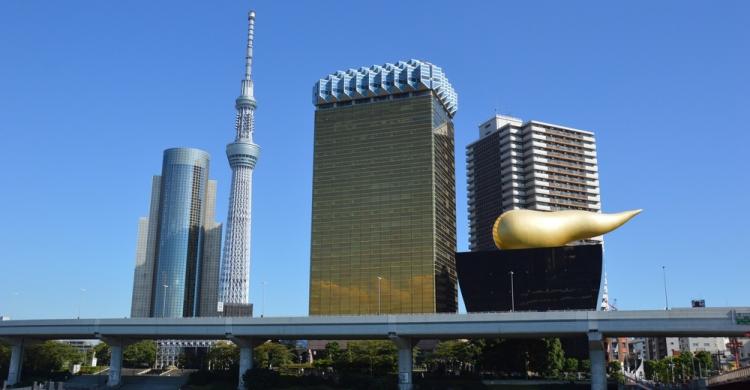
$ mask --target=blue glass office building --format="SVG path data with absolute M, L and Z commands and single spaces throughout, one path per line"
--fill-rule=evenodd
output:
M 218 276 L 220 253 L 221 225 L 214 221 L 214 211 L 216 182 L 208 180 L 209 154 L 201 150 L 185 148 L 175 148 L 165 150 L 161 176 L 154 177 L 151 212 L 148 219 L 142 219 L 140 225 L 131 317 L 186 317 L 215 315 L 218 296 Z

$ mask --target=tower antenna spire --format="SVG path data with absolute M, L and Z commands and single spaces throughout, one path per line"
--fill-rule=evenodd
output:
M 252 68 L 253 52 L 254 40 L 255 18 L 255 11 L 251 10 L 248 14 L 248 36 L 246 52 L 245 79 L 246 80 L 250 80 L 252 75 Z

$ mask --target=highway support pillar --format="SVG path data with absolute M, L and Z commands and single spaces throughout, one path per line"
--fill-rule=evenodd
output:
M 603 335 L 597 331 L 588 331 L 588 339 L 589 355 L 591 370 L 591 390 L 607 390 L 606 366 Z
M 414 339 L 407 337 L 400 337 L 394 334 L 389 334 L 389 338 L 394 342 L 398 349 L 398 378 L 399 390 L 412 390 L 413 388 L 412 374 L 413 368 L 413 348 L 416 342 Z
M 256 339 L 234 338 L 230 338 L 239 348 L 240 355 L 239 364 L 239 373 L 238 390 L 242 390 L 246 389 L 246 384 L 243 377 L 247 371 L 253 368 L 253 349 L 263 342 Z
M 121 382 L 122 357 L 123 355 L 123 343 L 115 343 L 111 342 L 106 343 L 109 345 L 111 353 L 110 362 L 110 367 L 108 375 L 107 387 L 115 387 L 120 386 Z
M 13 386 L 19 383 L 21 378 L 24 344 L 22 339 L 14 339 L 12 340 L 6 340 L 9 342 L 11 349 L 11 355 L 9 363 L 9 367 L 7 380 L 5 384 L 8 386 Z
M 97 332 L 95 335 L 96 338 L 105 343 L 110 347 L 110 366 L 107 381 L 107 387 L 119 387 L 122 383 L 121 370 L 122 372 L 122 365 L 123 349 L 127 346 L 135 342 L 137 340 L 115 337 L 115 338 L 102 335 Z

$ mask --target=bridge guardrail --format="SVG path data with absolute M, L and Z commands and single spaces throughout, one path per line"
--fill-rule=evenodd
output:
M 714 385 L 725 383 L 734 382 L 746 379 L 750 379 L 750 367 L 745 367 L 739 369 L 724 373 L 707 379 L 707 383 L 709 386 Z

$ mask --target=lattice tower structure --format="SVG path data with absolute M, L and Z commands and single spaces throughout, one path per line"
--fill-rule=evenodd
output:
M 253 92 L 252 70 L 255 12 L 251 10 L 248 15 L 248 38 L 246 52 L 245 76 L 241 83 L 241 94 L 235 101 L 236 115 L 236 136 L 234 142 L 227 145 L 226 152 L 232 172 L 232 179 L 224 249 L 222 261 L 220 303 L 249 304 L 250 241 L 251 227 L 251 208 L 252 174 L 260 152 L 260 147 L 253 142 L 254 118 L 256 103 Z

